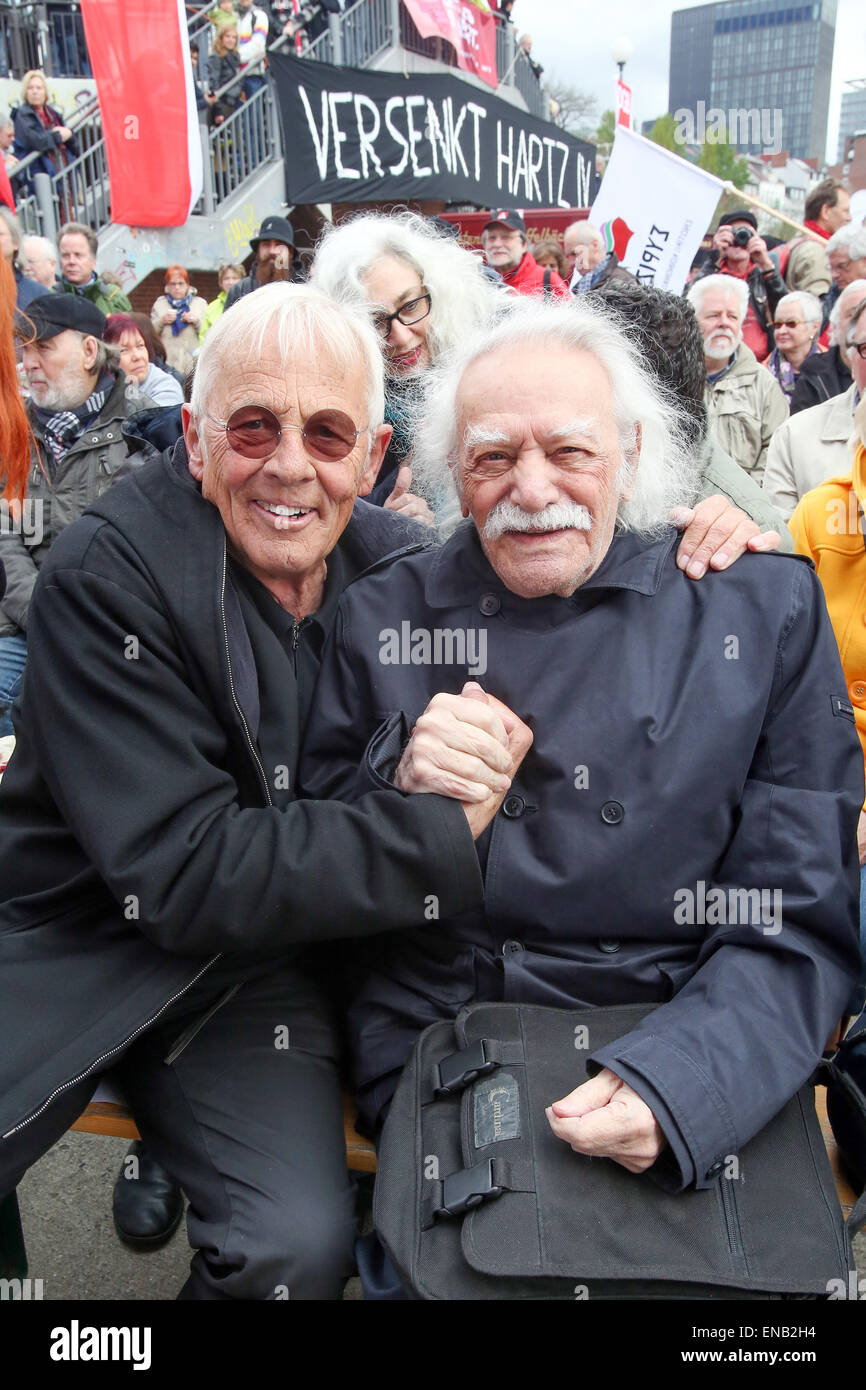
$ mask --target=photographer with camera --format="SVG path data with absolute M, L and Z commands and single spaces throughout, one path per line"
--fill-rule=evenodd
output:
M 712 242 L 714 259 L 708 263 L 702 273 L 730 275 L 746 283 L 749 296 L 749 303 L 743 327 L 743 340 L 761 362 L 775 347 L 773 319 L 777 303 L 788 292 L 785 283 L 770 257 L 766 243 L 758 234 L 756 215 L 748 209 L 740 209 L 721 216 Z

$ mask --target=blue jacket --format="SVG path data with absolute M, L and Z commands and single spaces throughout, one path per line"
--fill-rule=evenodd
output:
M 523 1001 L 558 1007 L 656 1002 L 660 1008 L 618 1044 L 592 1053 L 593 1067 L 610 1066 L 651 1106 L 670 1143 L 655 1175 L 673 1187 L 712 1182 L 717 1165 L 759 1131 L 808 1078 L 857 978 L 858 868 L 855 831 L 863 794 L 863 763 L 836 645 L 813 568 L 796 557 L 751 555 L 695 584 L 675 566 L 675 532 L 654 543 L 617 533 L 600 568 L 569 598 L 520 599 L 503 587 L 467 523 L 440 550 L 403 557 L 348 586 L 323 661 L 300 772 L 305 794 L 352 799 L 369 787 L 385 787 L 411 727 L 436 691 L 456 692 L 473 677 L 532 726 L 535 741 L 508 796 L 479 845 L 486 907 L 450 918 L 429 900 L 419 906 L 416 929 L 383 938 L 350 1011 L 350 1031 L 362 1117 L 375 1128 L 419 1030 L 477 1000 Z M 574 1085 L 586 1079 L 577 1053 Z

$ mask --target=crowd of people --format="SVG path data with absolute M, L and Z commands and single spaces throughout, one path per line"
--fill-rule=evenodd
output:
M 595 1075 L 552 1106 L 547 1119 L 559 1140 L 679 1191 L 703 1186 L 792 1096 L 864 1001 L 866 675 L 862 607 L 866 489 L 866 227 L 850 225 L 846 190 L 827 180 L 810 195 L 808 236 L 771 248 L 748 207 L 723 215 L 684 295 L 640 285 L 584 218 L 540 248 L 515 209 L 491 210 L 474 254 L 443 219 L 368 212 L 326 229 L 307 268 L 298 259 L 291 221 L 274 213 L 251 240 L 251 264 L 219 266 L 219 297 L 207 305 L 186 267 L 173 264 L 147 317 L 97 267 L 97 237 L 82 223 L 63 226 L 55 248 L 0 211 L 4 497 L 14 523 L 0 529 L 0 732 L 17 740 L 0 791 L 0 1136 L 0 1196 L 86 1106 L 108 1057 L 140 1126 L 135 1183 L 117 1179 L 114 1215 L 122 1239 L 151 1248 L 171 1235 L 189 1195 L 190 1298 L 337 1298 L 356 1257 L 370 1298 L 401 1294 L 373 1234 L 353 1254 L 356 1215 L 342 1149 L 341 1084 L 350 1074 L 364 1130 L 377 1137 L 418 1033 L 472 1001 L 506 999 L 549 1005 L 646 1003 L 657 1011 L 591 1060 Z M 695 881 L 782 894 L 778 927 L 741 917 L 676 925 L 671 895 Z M 219 40 L 208 92 L 258 59 L 256 5 L 216 7 Z M 478 661 L 398 652 L 406 633 L 465 632 Z M 49 115 L 36 119 L 56 151 L 66 142 Z M 23 1023 L 37 1007 L 47 1019 L 38 1039 Z

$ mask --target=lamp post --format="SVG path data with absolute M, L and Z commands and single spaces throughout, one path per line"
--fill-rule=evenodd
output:
M 614 40 L 611 49 L 611 55 L 619 70 L 619 80 L 622 81 L 625 64 L 633 55 L 634 47 L 631 41 L 625 36 L 620 36 Z

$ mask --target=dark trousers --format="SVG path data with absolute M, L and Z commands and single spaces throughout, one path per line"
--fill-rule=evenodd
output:
M 149 1151 L 173 1174 L 189 1198 L 188 1235 L 196 1251 L 181 1299 L 338 1299 L 351 1269 L 355 1230 L 354 1196 L 346 1168 L 336 1031 L 320 987 L 294 967 L 280 965 L 246 980 L 227 998 L 237 981 L 221 962 L 208 974 L 122 1055 L 113 1072 L 123 1089 Z M 0 1194 L 14 1188 L 29 1166 L 62 1135 L 89 1102 L 98 1078 L 88 1078 L 59 1097 L 39 1118 L 0 1144 Z

